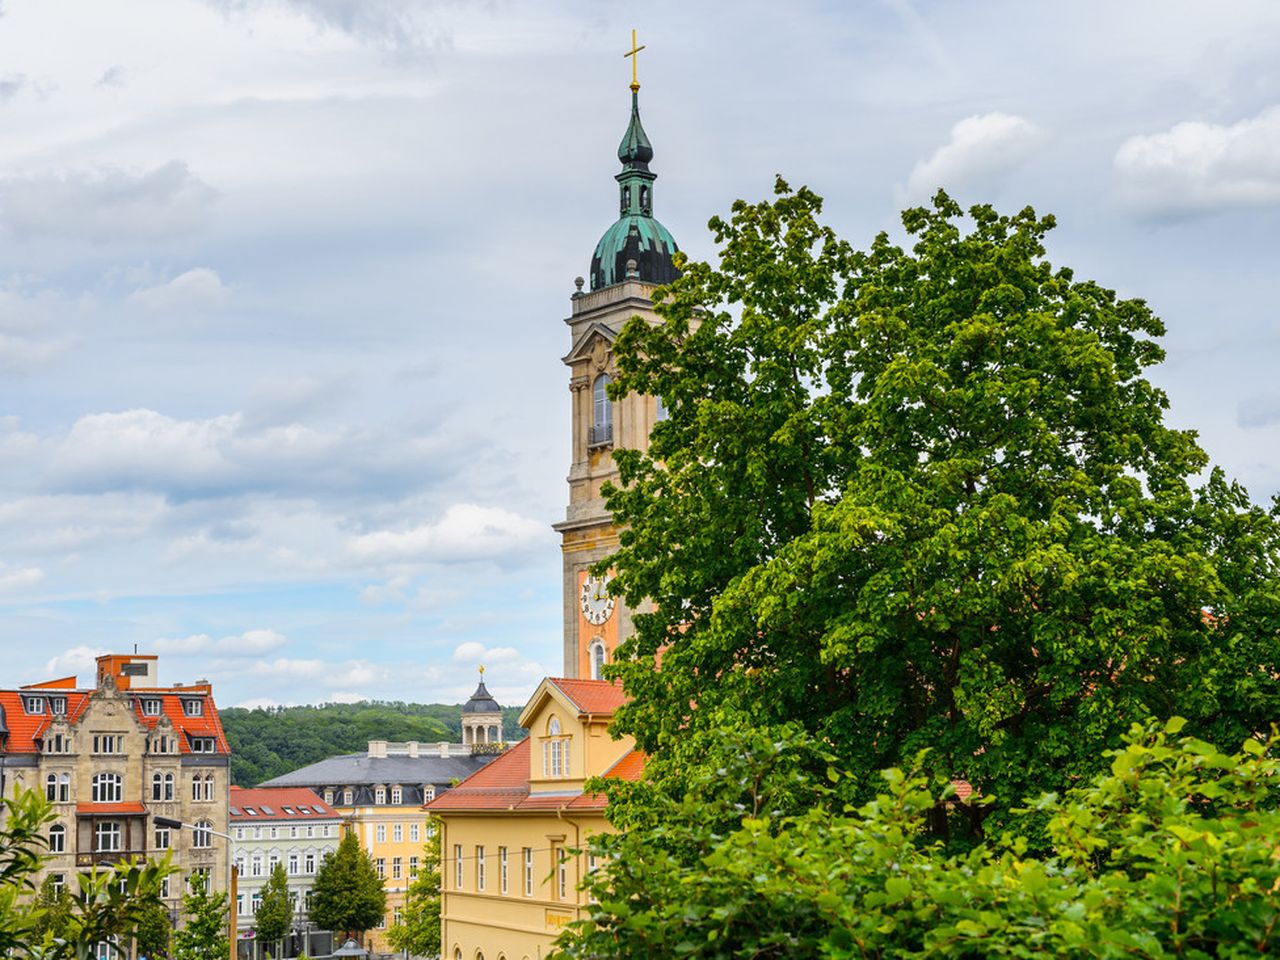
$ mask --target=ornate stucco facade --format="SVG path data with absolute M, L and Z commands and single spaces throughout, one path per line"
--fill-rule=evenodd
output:
M 74 887 L 74 873 L 111 865 L 131 857 L 153 861 L 169 853 L 179 870 L 165 882 L 165 901 L 172 911 L 179 911 L 185 880 L 197 871 L 206 874 L 213 890 L 227 890 L 228 875 L 227 828 L 230 754 L 208 682 L 159 686 L 155 655 L 113 655 L 98 657 L 96 687 L 84 690 L 72 677 L 0 691 L 0 792 L 11 798 L 18 787 L 40 790 L 53 804 L 55 819 L 49 828 L 50 851 L 35 879 L 38 884 L 51 875 Z M 156 817 L 182 822 L 196 829 L 158 827 Z

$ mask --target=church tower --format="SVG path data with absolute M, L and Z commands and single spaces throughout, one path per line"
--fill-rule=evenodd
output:
M 615 372 L 612 345 L 621 328 L 635 315 L 657 323 L 652 300 L 653 289 L 678 277 L 672 258 L 678 247 L 668 230 L 653 216 L 655 175 L 648 166 L 655 153 L 640 121 L 634 59 L 640 48 L 632 41 L 631 117 L 617 153 L 622 169 L 617 176 L 620 217 L 599 240 L 591 260 L 589 291 L 583 291 L 584 279 L 578 278 L 570 316 L 564 321 L 570 328 L 571 349 L 562 361 L 570 368 L 572 460 L 568 476 L 569 500 L 565 520 L 554 527 L 562 535 L 564 607 L 564 673 L 566 677 L 597 678 L 619 643 L 632 633 L 631 611 L 608 593 L 608 578 L 591 578 L 588 567 L 617 550 L 618 537 L 601 495 L 602 484 L 619 476 L 611 454 L 615 447 L 646 449 L 651 428 L 663 414 L 657 398 L 633 395 L 613 404 L 605 391 Z

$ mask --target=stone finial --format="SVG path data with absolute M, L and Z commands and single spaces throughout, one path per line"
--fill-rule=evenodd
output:
M 628 259 L 626 263 L 626 277 L 630 279 L 638 279 L 639 277 L 638 264 L 636 260 L 632 259 Z

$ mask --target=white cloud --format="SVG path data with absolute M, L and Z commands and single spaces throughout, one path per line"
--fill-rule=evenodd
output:
M 205 223 L 217 192 L 191 173 L 186 164 L 176 160 L 140 174 L 110 167 L 91 172 L 70 172 L 13 178 L 0 182 L 4 222 L 17 237 L 66 236 L 99 244 L 161 239 L 191 232 Z
M 50 679 L 70 675 L 79 675 L 87 671 L 91 680 L 95 679 L 96 657 L 109 652 L 105 649 L 83 645 L 77 645 L 48 660 L 44 668 Z
M 228 292 L 219 275 L 215 270 L 205 267 L 197 267 L 182 273 L 165 283 L 141 289 L 130 295 L 129 300 L 155 311 L 167 311 L 199 309 L 218 305 L 225 300 Z
M 1122 197 L 1141 212 L 1157 214 L 1185 214 L 1233 207 L 1280 204 L 1280 105 L 1262 110 L 1257 116 L 1231 124 L 1213 124 L 1195 121 L 1178 123 L 1167 132 L 1129 137 L 1119 148 L 1113 161 Z
M 0 571 L 0 593 L 14 593 L 34 586 L 44 580 L 44 574 L 41 569 L 34 567 L 26 567 L 10 571 Z
M 462 643 L 456 647 L 452 656 L 453 662 L 484 666 L 496 663 L 511 663 L 521 660 L 521 653 L 513 647 L 488 647 L 482 643 L 473 641 Z
M 443 17 L 449 6 L 436 0 L 315 0 L 283 0 L 285 5 L 318 26 L 339 31 L 357 40 L 390 50 L 403 58 L 422 55 L 449 42 L 449 32 Z M 208 0 L 214 7 L 242 11 L 267 5 L 266 0 Z
M 184 656 L 201 655 L 215 655 L 233 657 L 250 657 L 268 653 L 287 644 L 287 638 L 271 629 L 252 629 L 241 634 L 216 639 L 206 634 L 196 634 L 181 638 L 160 638 L 151 645 L 155 653 Z
M 929 158 L 916 163 L 909 177 L 903 199 L 913 202 L 925 200 L 940 187 L 952 191 L 990 180 L 1011 170 L 1032 155 L 1044 140 L 1041 130 L 1024 118 L 996 112 L 964 118 L 953 125 L 948 142 L 936 150 Z
M 11 335 L 0 332 L 0 371 L 9 372 L 22 372 L 43 364 L 63 351 L 69 345 L 67 341 L 43 341 L 26 337 Z
M 457 503 L 448 508 L 439 520 L 404 531 L 380 531 L 354 537 L 349 542 L 349 550 L 358 558 L 370 562 L 433 561 L 469 559 L 500 559 L 508 555 L 518 554 L 550 542 L 550 531 L 546 525 L 501 508 Z

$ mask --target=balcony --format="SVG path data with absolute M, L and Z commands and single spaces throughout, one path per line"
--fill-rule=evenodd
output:
M 141 863 L 146 861 L 146 855 L 145 850 L 121 850 L 119 851 L 98 851 L 85 853 L 81 852 L 76 853 L 75 862 L 77 867 L 111 866 L 132 858 Z
M 601 446 L 613 444 L 613 424 L 610 422 L 601 424 L 594 424 L 590 427 L 589 440 L 589 446 Z

